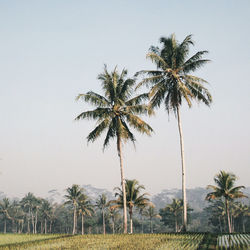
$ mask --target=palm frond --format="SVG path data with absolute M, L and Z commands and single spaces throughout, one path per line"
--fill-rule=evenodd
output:
M 90 142 L 90 141 L 92 142 L 96 140 L 101 134 L 104 130 L 106 130 L 110 122 L 110 121 L 108 118 L 104 120 L 91 132 L 89 134 L 87 137 L 87 141 Z
M 109 105 L 109 101 L 104 97 L 94 92 L 90 91 L 85 94 L 79 94 L 76 98 L 77 102 L 79 99 L 83 99 L 86 102 L 94 105 L 100 107 L 105 107 Z

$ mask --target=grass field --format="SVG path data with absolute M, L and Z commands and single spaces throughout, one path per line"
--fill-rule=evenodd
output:
M 230 242 L 228 235 L 222 235 L 218 236 L 214 235 L 197 233 L 185 234 L 145 234 L 123 235 L 78 235 L 74 236 L 68 235 L 21 235 L 9 234 L 0 236 L 0 249 L 101 249 L 132 249 L 149 250 L 157 249 L 161 250 L 166 249 L 177 249 L 175 250 L 184 249 L 190 250 L 197 249 L 228 249 L 229 245 L 233 249 L 247 249 L 250 245 L 250 234 L 239 234 L 231 236 Z

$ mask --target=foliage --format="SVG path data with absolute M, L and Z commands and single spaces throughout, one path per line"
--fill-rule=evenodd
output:
M 135 207 L 140 208 L 146 207 L 146 206 L 150 204 L 149 198 L 146 197 L 147 193 L 140 194 L 141 190 L 145 189 L 144 185 L 139 185 L 139 182 L 136 180 L 130 180 L 126 179 L 126 185 L 125 183 L 126 193 L 126 203 L 129 210 L 130 220 L 130 233 L 133 233 L 133 217 L 132 219 L 133 214 L 133 210 Z M 118 187 L 115 188 L 116 192 L 115 195 L 118 199 L 113 201 L 115 203 L 114 207 L 123 208 L 123 200 L 124 202 L 123 194 L 122 190 Z
M 157 68 L 156 70 L 143 70 L 137 73 L 137 75 L 142 74 L 146 77 L 139 83 L 137 87 L 144 85 L 150 87 L 149 98 L 150 96 L 149 111 L 159 107 L 163 102 L 168 113 L 172 110 L 177 117 L 180 140 L 182 167 L 182 188 L 183 210 L 182 230 L 185 232 L 187 229 L 187 212 L 186 189 L 186 173 L 185 175 L 186 170 L 184 156 L 184 148 L 180 109 L 180 108 L 184 99 L 190 108 L 193 100 L 204 103 L 209 106 L 212 101 L 211 95 L 207 89 L 203 85 L 207 83 L 204 79 L 194 76 L 190 74 L 207 63 L 209 60 L 202 58 L 208 51 L 199 51 L 188 59 L 190 46 L 194 44 L 191 35 L 187 36 L 180 44 L 176 39 L 174 33 L 169 37 L 161 37 L 159 42 L 163 45 L 161 49 L 152 45 L 146 58 L 150 58 Z
M 229 233 L 233 232 L 232 221 L 231 217 L 232 215 L 232 205 L 231 205 L 234 200 L 234 199 L 246 197 L 241 190 L 245 186 L 235 186 L 236 177 L 234 174 L 225 172 L 226 171 L 220 171 L 220 173 L 215 176 L 214 181 L 217 185 L 217 186 L 212 185 L 208 185 L 207 189 L 208 188 L 213 189 L 213 192 L 208 193 L 206 197 L 206 200 L 211 201 L 209 200 L 222 199 L 223 197 L 225 204 L 225 212 L 227 216 L 227 220 L 228 228 Z
M 143 94 L 133 97 L 134 91 L 135 79 L 127 77 L 127 70 L 123 69 L 120 75 L 116 68 L 111 72 L 109 73 L 105 64 L 103 73 L 99 74 L 98 78 L 101 82 L 104 95 L 98 94 L 92 91 L 90 91 L 85 94 L 79 94 L 77 100 L 82 99 L 86 102 L 96 107 L 94 110 L 83 112 L 76 117 L 76 120 L 87 119 L 97 120 L 97 125 L 93 131 L 87 136 L 87 142 L 93 142 L 98 138 L 106 131 L 106 136 L 103 145 L 103 149 L 109 145 L 110 140 L 116 138 L 117 140 L 117 150 L 120 161 L 122 192 L 126 198 L 124 171 L 122 155 L 122 142 L 130 141 L 135 142 L 135 137 L 129 127 L 132 127 L 140 133 L 150 135 L 153 130 L 150 126 L 139 117 L 139 115 L 148 113 L 148 106 L 141 102 L 148 98 L 148 94 Z M 123 203 L 124 233 L 127 233 L 127 223 L 126 200 L 124 200 Z

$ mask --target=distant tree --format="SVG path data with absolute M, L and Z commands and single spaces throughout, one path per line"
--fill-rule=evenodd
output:
M 150 232 L 153 233 L 153 226 L 152 222 L 153 218 L 161 218 L 161 217 L 157 212 L 155 208 L 155 205 L 151 203 L 152 204 L 149 204 L 143 212 L 143 215 L 149 218 L 150 222 Z
M 235 187 L 236 176 L 234 174 L 223 171 L 221 171 L 215 176 L 214 181 L 217 186 L 212 185 L 208 185 L 207 188 L 213 189 L 214 191 L 207 194 L 206 199 L 206 200 L 210 200 L 219 199 L 223 198 L 225 202 L 225 207 L 227 216 L 228 228 L 229 233 L 232 233 L 232 228 L 230 216 L 230 204 L 234 199 L 239 198 L 246 197 L 241 190 L 241 189 L 246 187 L 242 186 L 239 186 Z
M 173 111 L 178 121 L 180 140 L 182 167 L 182 190 L 183 194 L 182 197 L 184 205 L 183 208 L 183 231 L 186 231 L 187 223 L 187 212 L 186 189 L 186 183 L 185 179 L 186 175 L 184 155 L 184 148 L 180 109 L 183 101 L 186 101 L 190 108 L 192 105 L 192 101 L 194 100 L 205 103 L 206 105 L 210 105 L 212 98 L 210 94 L 203 84 L 208 83 L 203 79 L 190 74 L 207 63 L 209 60 L 202 58 L 209 51 L 200 51 L 189 58 L 188 57 L 190 49 L 190 45 L 194 44 L 191 35 L 187 36 L 180 44 L 176 39 L 173 33 L 170 37 L 161 37 L 159 42 L 163 45 L 161 49 L 152 45 L 149 53 L 147 54 L 147 58 L 151 59 L 158 69 L 154 70 L 143 70 L 137 73 L 149 76 L 143 80 L 138 86 L 144 85 L 151 86 L 149 94 L 150 98 L 149 108 L 158 108 L 164 102 L 167 112 Z
M 159 213 L 162 218 L 161 220 L 163 221 L 165 225 L 169 226 L 174 228 L 175 232 L 177 232 L 181 231 L 182 216 L 183 206 L 183 200 L 181 199 L 173 199 L 171 204 L 168 204 L 165 208 L 161 209 L 160 209 Z M 188 206 L 187 205 L 188 218 L 190 217 L 189 215 L 190 213 L 193 209 Z
M 77 233 L 77 209 L 78 201 L 82 194 L 82 190 L 79 185 L 73 184 L 72 187 L 67 188 L 66 191 L 67 193 L 64 197 L 68 200 L 66 200 L 65 204 L 69 204 L 73 205 L 73 229 L 72 233 L 73 235 Z
M 225 227 L 226 227 L 226 214 L 225 203 L 221 200 L 211 200 L 209 206 L 207 206 L 204 210 L 208 217 L 208 224 L 213 226 L 213 232 L 218 232 L 222 233 L 227 231 Z
M 113 206 L 112 204 L 112 200 L 111 202 L 108 202 L 108 215 L 110 219 L 111 217 L 112 225 L 112 233 L 115 234 L 115 224 L 116 220 L 119 216 L 118 208 Z
M 126 190 L 126 203 L 129 211 L 130 221 L 130 233 L 133 233 L 133 208 L 138 207 L 136 208 L 144 207 L 144 206 L 149 204 L 150 203 L 149 199 L 144 196 L 149 195 L 146 193 L 140 194 L 141 190 L 145 189 L 144 185 L 139 185 L 139 182 L 136 180 L 130 180 L 126 179 L 126 186 L 125 184 Z M 115 196 L 118 197 L 114 202 L 116 203 L 115 207 L 119 207 L 119 208 L 123 207 L 123 194 L 122 190 L 118 187 L 115 188 L 116 191 Z
M 3 216 L 4 218 L 4 234 L 6 234 L 7 230 L 6 228 L 7 220 L 12 220 L 12 219 L 9 214 L 9 210 L 11 209 L 11 205 L 9 199 L 7 198 L 3 198 L 3 199 L 0 203 L 0 212 Z
M 107 197 L 104 193 L 100 195 L 99 196 L 99 197 L 96 202 L 96 206 L 100 209 L 102 214 L 103 230 L 103 234 L 106 234 L 106 230 L 105 217 L 105 213 L 106 209 L 108 206 L 109 205 L 107 201 Z
M 88 196 L 86 194 L 82 193 L 79 198 L 78 201 L 78 209 L 79 213 L 81 216 L 82 221 L 81 225 L 82 229 L 81 232 L 83 236 L 84 233 L 84 217 L 87 216 L 92 216 L 94 213 L 93 205 L 91 203 Z
M 47 234 L 48 228 L 48 222 L 51 218 L 52 214 L 52 209 L 53 209 L 49 201 L 44 199 L 41 200 L 41 204 L 40 211 L 42 220 L 41 221 L 41 233 L 43 233 L 43 231 L 46 235 Z M 43 223 L 44 220 L 44 225 Z
M 29 192 L 20 202 L 20 203 L 22 207 L 26 213 L 27 221 L 27 233 L 30 233 L 30 221 L 31 219 L 32 229 L 33 235 L 36 231 L 35 226 L 35 214 L 34 214 L 36 210 L 36 205 L 37 207 L 38 200 L 34 195 L 33 193 Z
M 117 144 L 117 150 L 120 161 L 121 181 L 123 196 L 126 197 L 124 172 L 122 152 L 122 142 L 130 141 L 135 142 L 135 138 L 129 127 L 130 126 L 137 130 L 138 132 L 147 134 L 148 136 L 152 132 L 152 128 L 138 116 L 147 113 L 148 109 L 146 105 L 141 104 L 144 99 L 147 99 L 148 95 L 144 94 L 131 98 L 134 93 L 135 79 L 127 78 L 127 70 L 123 70 L 120 75 L 116 68 L 111 72 L 109 73 L 105 64 L 104 72 L 97 77 L 102 83 L 102 87 L 105 95 L 103 96 L 91 91 L 84 94 L 78 95 L 77 100 L 82 99 L 89 104 L 96 106 L 96 109 L 89 111 L 83 112 L 75 118 L 76 120 L 85 119 L 90 119 L 97 120 L 98 124 L 96 128 L 87 136 L 87 140 L 93 142 L 102 134 L 107 131 L 103 146 L 103 149 L 109 145 L 110 140 L 116 138 Z M 124 197 L 123 205 L 124 203 L 123 212 L 124 233 L 127 233 L 127 220 L 126 201 Z

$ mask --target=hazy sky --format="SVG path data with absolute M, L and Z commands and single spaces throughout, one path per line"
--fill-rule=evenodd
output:
M 0 0 L 0 175 L 0 190 L 10 196 L 21 196 L 30 191 L 37 195 L 45 196 L 49 189 L 63 190 L 74 183 L 79 184 L 90 184 L 94 186 L 111 190 L 120 184 L 120 169 L 114 141 L 106 151 L 102 152 L 102 138 L 93 144 L 87 145 L 86 136 L 96 124 L 90 121 L 75 122 L 74 119 L 80 112 L 91 108 L 82 102 L 75 102 L 75 97 L 90 90 L 100 92 L 100 83 L 97 79 L 97 75 L 102 72 L 105 62 L 111 71 L 117 64 L 119 69 L 127 68 L 130 76 L 141 69 L 154 69 L 154 65 L 144 57 L 151 45 L 158 45 L 159 38 L 175 33 L 178 40 L 182 41 L 187 35 L 192 34 L 195 44 L 191 53 L 201 50 L 209 50 L 207 57 L 213 61 L 194 74 L 207 80 L 214 100 L 211 109 L 201 104 L 189 109 L 185 106 L 181 109 L 182 114 L 187 171 L 187 187 L 203 187 L 213 183 L 213 177 L 220 170 L 231 171 L 239 177 L 238 184 L 250 186 L 250 86 L 249 81 L 250 59 L 250 0 L 172 1 L 133 1 L 109 0 L 105 1 L 27 0 Z M 173 114 L 168 117 L 162 106 L 154 118 L 146 119 L 156 131 L 151 138 L 137 135 L 136 151 L 131 143 L 124 146 L 124 165 L 126 178 L 137 179 L 146 186 L 146 191 L 154 194 L 166 188 L 181 188 L 181 165 L 177 122 Z

